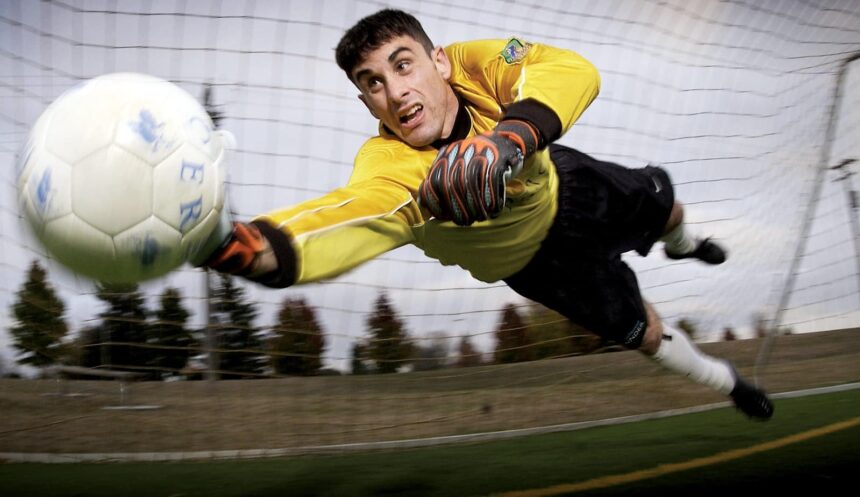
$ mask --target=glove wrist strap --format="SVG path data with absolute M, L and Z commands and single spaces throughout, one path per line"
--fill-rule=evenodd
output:
M 559 138 L 564 130 L 562 123 L 556 112 L 545 104 L 533 98 L 527 98 L 513 103 L 506 109 L 506 111 L 501 121 L 514 120 L 520 120 L 528 123 L 535 128 L 539 137 L 537 148 L 542 149 Z
M 295 251 L 288 235 L 265 221 L 256 220 L 249 223 L 258 228 L 262 236 L 266 238 L 277 261 L 277 269 L 263 274 L 253 276 L 248 279 L 272 288 L 284 288 L 294 284 L 297 276 L 297 259 Z
M 506 137 L 516 144 L 525 157 L 530 156 L 537 148 L 540 138 L 538 132 L 532 125 L 525 121 L 513 119 L 509 119 L 500 122 L 493 131 Z

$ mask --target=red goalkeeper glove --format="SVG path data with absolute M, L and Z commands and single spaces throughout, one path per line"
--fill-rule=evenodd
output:
M 282 288 L 293 284 L 296 276 L 296 257 L 287 235 L 264 221 L 254 221 L 250 223 L 233 222 L 232 231 L 219 247 L 212 252 L 205 261 L 200 264 L 216 271 L 243 277 L 270 287 Z
M 232 232 L 228 240 L 205 261 L 203 265 L 220 272 L 241 276 L 247 276 L 258 272 L 261 263 L 266 253 L 271 251 L 271 247 L 258 228 L 252 224 L 234 222 Z
M 526 121 L 510 120 L 501 122 L 492 132 L 454 142 L 441 148 L 431 167 L 429 174 L 419 187 L 419 203 L 428 209 L 436 219 L 453 221 L 456 225 L 467 226 L 475 222 L 495 218 L 501 213 L 506 201 L 506 183 L 518 174 L 522 167 L 524 159 L 536 149 L 539 138 L 537 131 Z

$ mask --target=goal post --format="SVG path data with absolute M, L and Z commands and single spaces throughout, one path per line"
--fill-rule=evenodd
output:
M 416 15 L 436 45 L 511 36 L 573 50 L 593 63 L 601 74 L 600 95 L 560 142 L 604 160 L 635 168 L 658 162 L 672 175 L 677 197 L 686 205 L 686 221 L 695 235 L 711 236 L 729 249 L 729 261 L 717 267 L 667 259 L 658 244 L 647 258 L 628 253 L 624 259 L 634 269 L 645 297 L 667 322 L 690 324 L 700 342 L 760 338 L 753 315 L 794 334 L 860 327 L 856 205 L 848 205 L 849 192 L 856 192 L 860 163 L 860 3 L 851 0 L 760 2 L 679 0 L 512 2 L 496 1 L 406 0 L 400 2 L 257 0 L 9 0 L 0 2 L 0 352 L 7 370 L 15 357 L 10 332 L 14 306 L 34 259 L 46 268 L 50 283 L 65 304 L 71 340 L 91 335 L 96 339 L 79 343 L 78 353 L 106 351 L 110 341 L 92 333 L 104 309 L 93 283 L 68 272 L 26 230 L 16 203 L 15 155 L 25 142 L 30 125 L 63 90 L 103 73 L 132 70 L 170 80 L 202 99 L 206 93 L 222 127 L 236 136 L 227 186 L 231 208 L 241 220 L 312 199 L 349 181 L 355 154 L 379 126 L 333 59 L 338 39 L 358 19 L 388 5 Z M 256 314 L 247 322 L 232 326 L 207 317 L 212 312 L 209 283 L 203 284 L 202 270 L 188 266 L 139 288 L 147 310 L 155 311 L 166 288 L 179 288 L 194 343 L 137 344 L 150 350 L 189 352 L 189 368 L 167 363 L 141 366 L 164 377 L 243 378 L 235 381 L 146 381 L 135 385 L 135 397 L 165 407 L 181 403 L 201 424 L 169 435 L 148 437 L 143 426 L 110 425 L 117 433 L 131 433 L 106 452 L 173 450 L 184 444 L 201 450 L 232 449 L 236 441 L 256 439 L 256 430 L 272 433 L 278 447 L 325 445 L 528 428 L 574 422 L 587 413 L 587 398 L 608 404 L 599 392 L 580 390 L 584 380 L 615 381 L 620 373 L 648 368 L 632 361 L 609 367 L 605 357 L 624 354 L 592 354 L 573 362 L 570 349 L 552 348 L 574 340 L 582 350 L 612 351 L 583 339 L 583 333 L 518 296 L 503 283 L 480 283 L 463 270 L 429 259 L 417 247 L 402 246 L 334 280 L 276 291 L 236 281 Z M 366 370 L 362 353 L 369 341 L 368 321 L 383 293 L 428 368 L 462 365 L 393 375 L 351 375 Z M 274 372 L 270 354 L 302 359 L 312 353 L 274 351 L 271 338 L 285 329 L 305 338 L 320 330 L 326 339 L 320 368 L 333 377 Z M 501 331 L 530 330 L 535 350 L 564 350 L 527 364 L 494 364 Z M 89 426 L 64 422 L 71 416 L 90 416 L 85 404 L 42 406 L 49 425 L 88 434 Z M 314 308 L 317 323 L 281 326 L 285 306 Z M 663 387 L 659 406 L 685 403 L 699 394 Z M 227 371 L 236 355 L 258 354 L 261 366 L 253 371 Z M 743 372 L 755 366 L 757 349 L 737 352 Z M 260 339 L 249 346 L 226 342 L 227 333 Z M 42 438 L 10 435 L 17 448 Z M 767 338 L 756 373 L 762 370 L 773 338 Z M 0 392 L 19 395 L 14 383 L 1 383 Z M 223 431 L 195 432 L 197 426 L 223 426 Z M 92 391 L 114 393 L 96 381 Z
M 790 310 L 789 305 L 796 282 L 800 265 L 805 254 L 821 196 L 828 174 L 835 169 L 848 168 L 857 159 L 834 156 L 834 151 L 841 125 L 845 127 L 846 118 L 851 118 L 850 109 L 844 109 L 845 96 L 846 92 L 858 93 L 856 89 L 846 87 L 847 76 L 851 70 L 860 71 L 860 51 L 848 57 L 840 65 L 833 84 L 832 95 L 820 159 L 817 165 L 810 196 L 807 203 L 794 254 L 788 268 L 784 285 L 771 321 L 772 325 L 769 329 L 760 349 L 756 362 L 755 376 L 757 381 L 766 365 L 775 337 L 780 334 L 785 313 Z M 855 272 L 857 286 L 856 298 L 860 304 L 860 249 L 857 225 L 857 206 L 853 201 L 853 189 L 850 185 L 851 173 L 847 171 L 841 180 L 847 193 L 846 213 L 848 218 L 848 226 L 856 263 Z

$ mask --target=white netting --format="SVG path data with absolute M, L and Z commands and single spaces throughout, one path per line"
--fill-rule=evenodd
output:
M 361 17 L 389 5 L 415 13 L 436 44 L 513 35 L 572 49 L 596 64 L 603 79 L 599 98 L 561 142 L 599 157 L 633 167 L 656 161 L 670 170 L 692 231 L 714 237 L 730 249 L 730 261 L 718 268 L 667 260 L 657 248 L 648 258 L 630 257 L 645 295 L 669 322 L 684 318 L 696 323 L 704 340 L 717 340 L 729 326 L 741 337 L 753 336 L 753 315 L 772 316 L 787 279 L 818 169 L 857 156 L 859 69 L 849 70 L 828 165 L 823 163 L 836 78 L 843 61 L 860 51 L 860 5 L 853 1 L 695 1 L 517 2 L 485 0 L 473 6 L 448 0 L 392 2 L 350 1 L 68 1 L 9 1 L 0 3 L 0 160 L 3 164 L 0 212 L 0 344 L 9 344 L 10 308 L 34 257 L 46 264 L 51 281 L 67 305 L 70 327 L 76 330 L 96 322 L 99 309 L 92 285 L 66 272 L 43 251 L 24 228 L 16 206 L 14 156 L 40 111 L 65 89 L 82 80 L 113 71 L 145 72 L 176 82 L 197 96 L 210 84 L 214 103 L 224 117 L 221 126 L 235 133 L 239 147 L 231 163 L 229 189 L 233 209 L 241 219 L 317 196 L 347 182 L 354 153 L 377 126 L 334 61 L 334 48 L 341 34 Z M 259 306 L 258 328 L 271 324 L 283 298 L 299 295 L 316 308 L 327 338 L 326 366 L 348 371 L 352 343 L 366 334 L 365 321 L 380 291 L 386 291 L 413 338 L 441 332 L 453 350 L 462 336 L 469 336 L 479 352 L 492 353 L 494 331 L 505 303 L 525 304 L 503 284 L 480 284 L 460 269 L 443 267 L 407 246 L 330 282 L 278 291 L 246 286 L 249 298 Z M 857 254 L 845 188 L 856 190 L 858 163 L 828 173 L 783 322 L 799 332 L 860 326 Z M 194 327 L 201 327 L 205 309 L 203 276 L 188 266 L 165 279 L 142 287 L 151 308 L 166 285 L 180 287 Z M 375 419 L 382 424 L 402 421 Z

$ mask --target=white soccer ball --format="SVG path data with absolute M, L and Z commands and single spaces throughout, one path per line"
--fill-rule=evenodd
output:
M 39 117 L 19 158 L 18 191 L 21 209 L 43 245 L 59 261 L 76 272 L 103 282 L 135 282 L 164 275 L 198 253 L 213 231 L 227 220 L 224 195 L 226 137 L 215 130 L 209 115 L 190 94 L 168 81 L 142 74 L 118 73 L 96 77 L 63 93 Z

